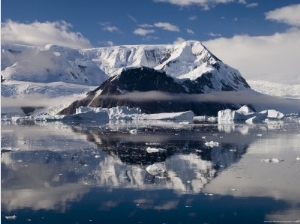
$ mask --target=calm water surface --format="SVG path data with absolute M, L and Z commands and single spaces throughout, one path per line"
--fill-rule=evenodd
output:
M 2 210 L 1 219 L 2 223 L 114 223 L 225 223 L 296 223 L 300 220 L 300 125 L 295 123 L 278 123 L 268 126 L 264 125 L 250 126 L 240 124 L 220 125 L 207 125 L 178 124 L 167 122 L 147 123 L 112 123 L 107 125 L 89 124 L 81 124 L 43 123 L 27 125 L 2 124 L 1 137 L 2 148 L 1 167 L 2 182 L 1 195 Z

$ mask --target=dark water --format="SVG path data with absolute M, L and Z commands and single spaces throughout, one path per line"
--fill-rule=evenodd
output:
M 86 124 L 69 125 L 57 123 L 22 125 L 2 124 L 2 147 L 1 170 L 2 179 L 1 200 L 2 209 L 1 223 L 156 223 L 300 223 L 300 125 L 293 123 L 288 124 L 280 123 L 269 125 L 248 126 L 239 124 L 233 125 L 204 125 L 178 124 L 165 122 L 147 123 L 112 123 L 108 125 Z

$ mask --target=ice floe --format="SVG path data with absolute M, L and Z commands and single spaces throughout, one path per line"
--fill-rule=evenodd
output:
M 4 217 L 8 220 L 14 220 L 18 217 L 15 215 L 11 215 L 13 216 L 6 216 Z
M 137 129 L 132 129 L 128 131 L 130 132 L 128 133 L 135 135 L 139 132 L 138 131 Z
M 157 153 L 166 152 L 166 149 L 160 148 L 149 147 L 145 150 L 149 153 Z
M 165 167 L 161 164 L 160 164 L 156 163 L 158 164 L 153 164 L 148 166 L 146 169 L 146 171 L 150 174 L 156 176 L 154 175 L 159 175 L 165 173 L 166 171 Z
M 219 142 L 209 141 L 211 142 L 205 142 L 205 145 L 212 148 L 214 147 L 218 147 L 219 146 Z
M 284 161 L 284 160 L 276 158 L 269 158 L 265 159 L 260 160 L 265 163 L 279 163 Z
M 218 113 L 218 122 L 220 123 L 236 121 L 241 122 L 245 122 L 249 124 L 251 124 L 267 122 L 270 120 L 279 120 L 284 118 L 285 116 L 284 114 L 278 111 L 272 109 L 268 110 L 264 110 L 260 112 L 256 112 L 252 111 L 247 105 L 244 106 L 237 110 L 225 109 L 227 110 L 220 110 Z

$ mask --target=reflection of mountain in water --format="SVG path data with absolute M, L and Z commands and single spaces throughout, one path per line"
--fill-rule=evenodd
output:
M 220 133 L 216 132 L 217 127 L 211 128 L 200 127 L 190 130 L 150 128 L 141 128 L 136 135 L 129 134 L 126 130 L 114 131 L 96 128 L 83 128 L 73 127 L 73 135 L 57 136 L 57 139 L 65 138 L 63 150 L 50 150 L 62 147 L 62 141 L 55 141 L 55 136 L 51 136 L 51 144 L 47 141 L 41 141 L 39 135 L 44 136 L 48 129 L 40 129 L 41 133 L 33 132 L 32 137 L 28 134 L 33 127 L 27 127 L 26 132 L 26 139 L 34 149 L 5 152 L 2 156 L 2 203 L 6 209 L 11 210 L 21 207 L 30 207 L 34 209 L 55 209 L 60 203 L 61 209 L 65 210 L 68 200 L 79 200 L 82 195 L 89 190 L 90 186 L 97 186 L 139 189 L 172 189 L 179 193 L 197 193 L 220 172 L 239 160 L 241 155 L 245 153 L 252 138 L 242 136 L 237 133 Z M 204 144 L 208 141 L 220 142 L 218 146 L 210 147 Z M 164 149 L 160 152 L 148 152 L 147 147 Z M 146 170 L 152 165 L 159 168 L 154 173 Z M 90 143 L 83 149 L 83 135 Z M 10 139 L 19 140 L 13 136 L 16 132 L 10 132 Z M 96 144 L 97 148 L 88 146 L 92 142 Z
M 99 129 L 84 129 L 74 127 L 74 131 L 86 134 L 88 140 L 93 142 L 105 152 L 111 156 L 106 158 L 104 162 L 99 164 L 100 168 L 96 173 L 97 184 L 115 186 L 127 186 L 142 188 L 155 188 L 159 187 L 173 189 L 179 192 L 191 191 L 195 193 L 200 192 L 204 185 L 206 184 L 220 172 L 239 160 L 246 151 L 250 142 L 248 137 L 236 138 L 237 133 L 227 134 L 227 138 L 218 134 L 211 135 L 216 127 L 201 127 L 200 129 L 188 130 L 177 130 L 147 127 L 139 128 L 138 134 L 131 135 L 125 130 L 116 132 L 106 131 Z M 214 146 L 207 146 L 205 143 L 209 140 L 218 143 Z M 149 152 L 148 148 L 157 149 L 157 152 Z M 154 172 L 148 172 L 150 168 Z M 108 172 L 100 172 L 104 170 Z

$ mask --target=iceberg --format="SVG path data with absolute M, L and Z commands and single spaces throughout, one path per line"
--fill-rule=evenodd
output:
M 284 160 L 276 158 L 269 158 L 267 159 L 262 159 L 261 161 L 265 163 L 279 163 L 283 161 L 284 161 Z
M 121 106 L 109 108 L 102 108 L 86 107 L 82 106 L 77 108 L 75 114 L 67 115 L 55 115 L 57 116 L 38 115 L 33 119 L 38 120 L 62 120 L 66 121 L 75 119 L 76 120 L 90 120 L 106 122 L 108 123 L 111 120 L 163 120 L 182 121 L 193 122 L 194 117 L 194 113 L 191 111 L 176 112 L 168 113 L 162 113 L 148 114 L 142 113 L 140 108 L 130 108 L 127 106 Z M 17 118 L 20 119 L 20 117 Z
M 166 170 L 163 166 L 162 164 L 151 164 L 153 165 L 149 165 L 146 169 L 146 171 L 150 174 L 154 176 L 165 173 L 166 171 Z
M 149 147 L 145 150 L 149 153 L 157 153 L 166 152 L 166 149 L 160 148 Z
M 211 142 L 206 142 L 205 145 L 212 148 L 214 147 L 218 147 L 219 146 L 219 142 L 209 141 Z
M 284 114 L 274 109 L 264 110 L 260 112 L 253 112 L 248 106 L 244 106 L 237 110 L 225 109 L 227 110 L 220 110 L 218 113 L 218 123 L 222 123 L 238 121 L 243 121 L 249 124 L 259 123 L 263 123 L 267 120 L 279 120 L 284 118 L 285 116 Z

